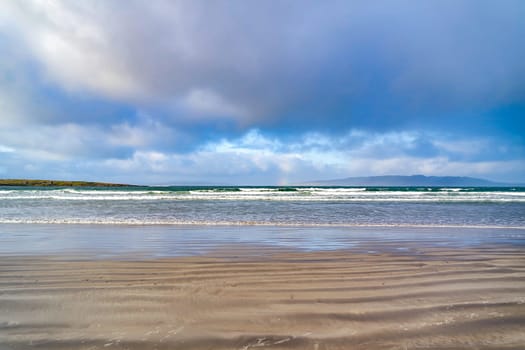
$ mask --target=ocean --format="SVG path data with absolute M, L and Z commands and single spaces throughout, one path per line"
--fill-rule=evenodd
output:
M 0 253 L 8 254 L 100 251 L 130 253 L 146 251 L 154 255 L 171 255 L 204 253 L 223 245 L 250 243 L 305 249 L 335 249 L 369 245 L 373 241 L 398 242 L 426 241 L 435 244 L 490 244 L 497 242 L 521 244 L 525 237 L 525 188 L 469 188 L 313 187 L 128 187 L 110 188 L 82 187 L 70 188 L 48 187 L 0 187 Z

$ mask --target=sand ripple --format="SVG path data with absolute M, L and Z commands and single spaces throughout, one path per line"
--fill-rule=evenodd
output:
M 228 258 L 215 256 L 133 261 L 84 261 L 63 257 L 3 257 L 0 261 L 0 349 L 260 349 L 522 349 L 525 342 L 525 253 L 519 248 L 494 249 L 486 247 L 474 249 L 428 249 L 415 254 L 366 254 L 346 251 L 299 253 L 277 251 L 253 258 L 248 254 Z

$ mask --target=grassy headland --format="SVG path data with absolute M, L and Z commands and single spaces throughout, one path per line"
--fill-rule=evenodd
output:
M 0 186 L 32 186 L 45 187 L 54 186 L 77 187 L 117 187 L 130 186 L 132 185 L 98 182 L 76 181 L 48 180 L 21 179 L 0 179 Z

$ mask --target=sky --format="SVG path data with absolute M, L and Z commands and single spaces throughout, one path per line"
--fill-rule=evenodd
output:
M 271 0 L 265 1 L 183 1 L 169 0 L 143 1 L 96 0 L 70 1 L 0 1 L 0 178 L 21 178 L 102 181 L 139 184 L 234 184 L 284 185 L 316 180 L 378 175 L 435 175 L 470 176 L 508 182 L 525 182 L 525 0 L 348 1 Z

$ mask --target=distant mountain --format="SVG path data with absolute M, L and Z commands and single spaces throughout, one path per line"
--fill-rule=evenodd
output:
M 310 181 L 301 185 L 328 186 L 380 186 L 403 187 L 419 186 L 440 187 L 448 187 L 452 186 L 463 187 L 467 186 L 478 187 L 493 187 L 516 186 L 515 184 L 500 183 L 478 178 L 449 176 L 434 176 L 414 175 L 408 176 L 389 175 L 385 176 L 353 177 L 342 179 L 319 181 Z

